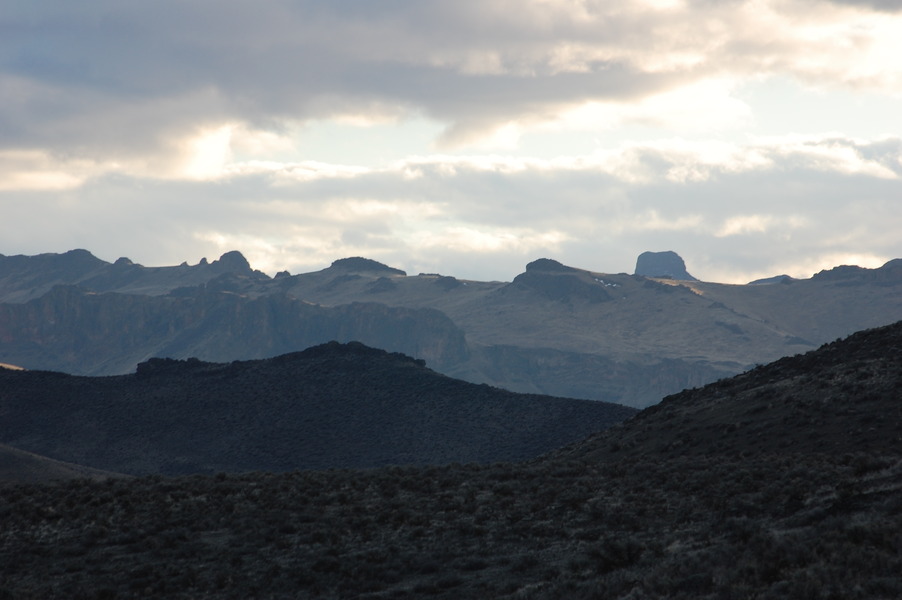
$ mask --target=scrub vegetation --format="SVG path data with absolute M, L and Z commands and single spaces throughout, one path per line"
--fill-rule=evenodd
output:
M 902 466 L 898 457 L 850 456 L 763 456 L 745 460 L 712 458 L 655 462 L 643 460 L 604 464 L 554 460 L 533 463 L 260 474 L 74 481 L 57 486 L 26 486 L 0 491 L 0 598 L 137 598 L 151 596 L 177 598 L 626 598 L 893 598 L 902 596 Z
M 20 485 L 0 490 L 0 598 L 450 598 L 572 599 L 592 598 L 760 598 L 902 598 L 902 416 L 902 323 L 858 334 L 808 354 L 758 368 L 738 378 L 674 396 L 617 427 L 543 457 L 524 462 L 286 472 L 73 480 L 53 485 Z M 692 434 L 682 438 L 669 434 L 671 423 Z M 819 405 L 821 418 L 810 417 Z

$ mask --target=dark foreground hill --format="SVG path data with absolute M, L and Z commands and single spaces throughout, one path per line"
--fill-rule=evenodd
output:
M 902 323 L 849 338 L 791 362 L 767 366 L 740 378 L 669 399 L 661 409 L 648 411 L 613 431 L 573 448 L 526 463 L 232 475 L 71 482 L 56 486 L 24 486 L 0 491 L 0 596 L 11 598 L 295 598 L 726 599 L 733 598 L 888 599 L 902 597 L 902 461 L 897 428 L 875 424 L 895 418 L 902 381 Z M 805 419 L 821 410 L 858 410 L 849 420 L 851 429 L 869 415 L 870 434 L 836 446 L 831 418 L 804 421 L 805 434 L 829 443 L 757 444 L 729 440 L 756 438 L 758 422 L 772 410 L 749 412 L 742 427 L 704 430 L 704 443 L 657 449 L 656 438 L 671 438 L 661 411 L 673 411 L 679 427 L 700 428 L 706 418 L 757 400 L 741 390 L 757 379 L 759 389 L 782 385 L 800 392 L 779 397 L 786 405 L 809 402 L 806 382 L 830 375 L 822 406 L 804 408 Z M 769 420 L 770 440 L 795 436 L 800 430 L 789 411 L 786 420 Z M 608 452 L 616 440 L 623 445 L 615 458 Z M 846 380 L 856 384 L 837 394 Z
M 14 485 L 19 482 L 38 483 L 45 483 L 76 479 L 105 479 L 111 477 L 121 477 L 121 475 L 90 468 L 75 464 L 58 461 L 45 457 L 0 444 L 0 487 Z
M 668 397 L 658 404 L 643 411 L 626 426 L 616 428 L 588 439 L 562 451 L 570 456 L 595 461 L 618 461 L 627 456 L 658 460 L 679 456 L 688 457 L 719 455 L 743 456 L 789 452 L 821 453 L 837 455 L 853 452 L 902 454 L 902 327 L 901 323 L 861 332 L 802 355 L 784 358 L 734 377 Z
M 139 365 L 136 374 L 106 377 L 82 377 L 53 372 L 0 370 L 0 442 L 43 455 L 111 471 L 133 474 L 172 474 L 366 467 L 394 464 L 429 464 L 523 460 L 575 441 L 634 415 L 635 409 L 599 402 L 520 394 L 448 378 L 425 368 L 423 361 L 353 343 L 334 342 L 270 359 L 219 364 L 193 360 L 153 359 Z

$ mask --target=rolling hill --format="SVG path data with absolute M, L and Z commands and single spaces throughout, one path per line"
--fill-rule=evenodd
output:
M 423 361 L 354 343 L 329 343 L 275 358 L 227 363 L 209 363 L 196 360 L 155 359 L 139 364 L 135 374 L 103 377 L 74 376 L 56 372 L 0 370 L 0 441 L 23 450 L 100 469 L 131 474 L 172 474 L 368 467 L 391 465 L 510 461 L 534 457 L 632 416 L 635 409 L 600 402 L 520 394 L 448 378 L 425 367 Z
M 815 351 L 782 359 L 731 378 L 669 396 L 657 405 L 647 408 L 623 426 L 614 428 L 561 451 L 562 455 L 593 461 L 617 462 L 628 457 L 646 460 L 661 460 L 675 457 L 776 455 L 790 453 L 841 455 L 855 453 L 902 455 L 902 321 L 891 325 L 861 332 L 825 345 Z

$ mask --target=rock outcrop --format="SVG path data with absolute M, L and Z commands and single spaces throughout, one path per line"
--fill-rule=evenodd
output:
M 697 281 L 697 279 L 688 273 L 683 259 L 676 253 L 672 251 L 665 251 L 661 252 L 644 252 L 638 256 L 635 270 L 635 274 L 640 276 L 660 278 L 669 278 L 677 280 L 690 281 Z

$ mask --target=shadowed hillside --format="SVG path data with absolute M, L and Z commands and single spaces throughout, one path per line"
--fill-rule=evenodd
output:
M 0 487 L 24 483 L 46 483 L 64 480 L 81 479 L 105 479 L 111 477 L 121 477 L 121 475 L 89 468 L 79 465 L 57 461 L 38 455 L 0 444 Z
M 719 384 L 670 397 L 664 404 L 582 444 L 525 463 L 418 467 L 115 480 L 0 489 L 0 596 L 18 598 L 271 598 L 618 599 L 829 598 L 862 599 L 902 597 L 902 455 L 898 424 L 902 323 L 858 335 Z M 831 412 L 850 410 L 849 429 L 866 420 L 869 435 L 840 442 Z M 216 366 L 163 361 L 150 364 L 149 379 L 168 370 L 194 368 L 199 374 L 216 372 Z M 744 416 L 740 428 L 705 427 L 736 413 Z M 694 432 L 689 441 L 672 447 L 673 428 Z M 815 406 L 815 381 L 827 382 Z
M 656 460 L 678 456 L 727 455 L 743 456 L 794 452 L 838 454 L 860 452 L 902 454 L 902 327 L 901 323 L 861 332 L 802 355 L 784 358 L 735 377 L 674 395 L 643 411 L 628 423 L 566 449 L 561 453 L 589 460 L 619 461 L 627 456 Z
M 598 402 L 518 394 L 449 378 L 425 368 L 422 361 L 357 344 L 332 343 L 271 359 L 220 364 L 194 360 L 153 359 L 139 365 L 136 374 L 110 377 L 80 377 L 51 372 L 0 370 L 0 442 L 48 456 L 108 470 L 134 474 L 161 473 L 165 474 L 364 467 L 397 464 L 426 464 L 523 460 L 584 437 L 633 415 L 634 409 Z

